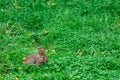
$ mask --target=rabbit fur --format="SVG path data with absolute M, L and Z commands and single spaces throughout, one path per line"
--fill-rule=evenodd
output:
M 37 66 L 43 65 L 44 64 L 48 62 L 48 57 L 45 55 L 44 50 L 45 49 L 40 49 L 39 51 L 39 55 L 33 54 L 29 55 L 24 61 L 25 64 L 28 65 L 33 64 Z

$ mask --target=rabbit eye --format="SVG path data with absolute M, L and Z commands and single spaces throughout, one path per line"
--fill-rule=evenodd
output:
M 42 58 L 45 59 L 45 57 Z

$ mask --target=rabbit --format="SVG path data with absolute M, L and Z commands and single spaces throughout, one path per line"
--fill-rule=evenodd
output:
M 39 55 L 32 54 L 28 56 L 28 57 L 24 59 L 24 64 L 29 65 L 29 64 L 33 64 L 37 66 L 38 66 L 42 65 L 48 62 L 48 57 L 45 55 L 44 50 L 43 48 L 39 50 Z

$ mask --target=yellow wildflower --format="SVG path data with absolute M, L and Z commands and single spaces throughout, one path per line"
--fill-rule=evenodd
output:
M 75 78 L 79 78 L 79 76 L 72 76 Z
M 14 7 L 17 9 L 17 10 L 22 8 L 23 7 L 17 6 Z
M 51 6 L 55 6 L 56 4 L 56 3 L 48 1 L 47 4 Z
M 15 25 L 11 26 L 13 28 L 16 26 L 13 26 Z
M 19 80 L 18 76 L 17 78 L 16 76 L 15 80 Z
M 12 32 L 10 30 L 6 30 L 6 33 L 9 34 Z
M 52 1 L 51 6 L 54 6 L 56 4 L 53 2 Z
M 32 36 L 31 32 L 30 34 L 29 32 L 28 36 Z
M 19 67 L 18 70 L 21 71 L 22 69 L 23 68 Z
M 53 53 L 57 52 L 55 50 L 51 50 L 52 54 Z
M 79 51 L 78 55 L 82 55 L 81 51 L 80 53 Z
M 24 56 L 23 60 L 27 59 L 25 58 Z
M 22 63 L 25 64 L 25 62 Z
M 8 73 L 11 75 L 12 75 L 12 73 Z
M 78 55 L 82 55 L 83 53 L 80 51 L 77 52 Z
M 48 34 L 48 30 L 47 32 L 45 29 L 44 34 Z

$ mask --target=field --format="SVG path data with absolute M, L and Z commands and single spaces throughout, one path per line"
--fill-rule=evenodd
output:
M 0 0 L 0 80 L 120 80 L 120 0 Z M 28 66 L 24 65 L 23 60 L 28 55 L 33 53 L 38 54 L 38 48 L 45 48 L 46 53 L 49 58 L 49 62 L 44 65 L 39 67 L 32 65 Z

